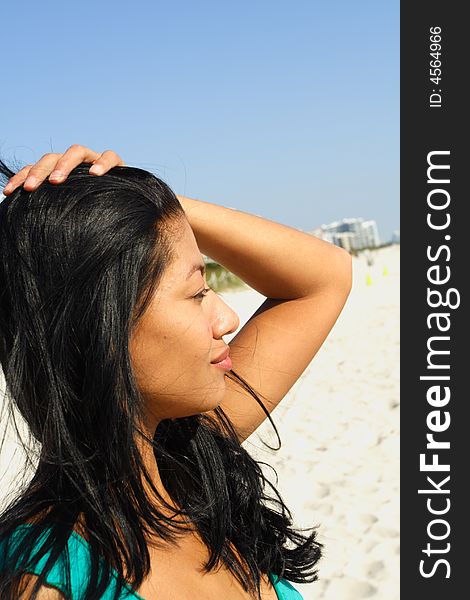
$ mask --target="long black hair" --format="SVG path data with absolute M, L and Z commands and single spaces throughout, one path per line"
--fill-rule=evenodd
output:
M 100 599 L 117 570 L 116 600 L 125 582 L 137 590 L 151 569 L 144 531 L 173 543 L 192 524 L 211 553 L 204 567 L 207 573 L 223 561 L 251 596 L 260 599 L 260 575 L 272 572 L 293 582 L 308 583 L 317 580 L 316 564 L 321 555 L 321 544 L 317 541 L 315 527 L 308 537 L 292 527 L 292 516 L 273 484 L 264 475 L 260 466 L 241 445 L 231 422 L 220 406 L 210 413 L 161 421 L 151 440 L 137 424 L 143 422 L 143 402 L 133 376 L 128 344 L 129 337 L 146 307 L 172 257 L 171 232 L 185 213 L 173 191 L 155 175 L 137 168 L 116 166 L 101 178 L 88 175 L 89 165 L 80 164 L 61 185 L 44 182 L 32 193 L 20 187 L 0 203 L 0 360 L 5 379 L 10 418 L 18 410 L 30 430 L 30 454 L 38 447 L 37 467 L 31 480 L 21 488 L 0 515 L 0 544 L 7 541 L 16 528 L 31 520 L 35 525 L 0 568 L 0 597 L 4 600 L 17 599 L 21 577 L 27 570 L 26 563 L 47 529 L 48 534 L 35 559 L 51 554 L 33 590 L 33 600 L 53 565 L 64 552 L 69 537 L 79 518 L 83 519 L 92 557 L 89 582 L 84 599 Z M 186 520 L 177 521 L 158 509 L 158 505 L 171 508 L 152 483 L 136 443 L 137 435 L 151 444 L 163 484 Z M 265 406 L 247 382 L 233 371 L 227 375 L 242 386 L 259 404 L 274 425 Z M 9 179 L 15 174 L 0 160 L 0 179 Z M 275 492 L 273 497 L 265 493 L 266 483 Z M 70 580 L 63 583 L 70 598 Z

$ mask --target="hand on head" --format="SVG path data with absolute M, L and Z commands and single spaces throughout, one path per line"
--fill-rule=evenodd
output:
M 41 159 L 33 165 L 28 165 L 23 168 L 10 179 L 3 191 L 4 195 L 9 195 L 21 184 L 26 191 L 34 191 L 47 177 L 51 183 L 62 183 L 76 166 L 84 162 L 92 165 L 89 172 L 92 175 L 99 176 L 104 174 L 115 166 L 125 166 L 123 160 L 113 151 L 107 150 L 100 154 L 84 146 L 73 144 L 64 154 L 50 153 L 43 155 Z

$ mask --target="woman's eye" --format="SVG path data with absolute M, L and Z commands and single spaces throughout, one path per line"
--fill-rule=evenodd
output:
M 204 288 L 203 290 L 193 297 L 195 299 L 202 300 L 207 293 L 212 289 L 210 288 Z

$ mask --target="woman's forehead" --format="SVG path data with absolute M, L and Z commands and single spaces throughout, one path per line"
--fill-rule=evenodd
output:
M 205 273 L 205 263 L 196 241 L 194 234 L 188 223 L 183 229 L 182 234 L 173 240 L 174 259 L 168 269 L 170 277 L 179 281 L 183 284 L 191 280 L 195 273 L 200 272 L 203 276 Z
M 189 229 L 173 240 L 172 252 L 173 256 L 161 279 L 159 287 L 160 294 L 169 289 L 185 289 L 191 286 L 195 280 L 198 281 L 201 275 L 204 277 L 206 269 L 203 256 L 200 251 L 192 231 L 188 226 Z

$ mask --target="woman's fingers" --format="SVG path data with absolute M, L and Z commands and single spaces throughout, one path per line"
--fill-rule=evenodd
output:
M 101 175 L 105 173 L 115 166 L 125 166 L 125 164 L 121 158 L 115 152 L 110 150 L 105 150 L 101 155 L 94 163 L 90 169 L 89 173 L 93 175 Z
M 38 162 L 33 165 L 28 165 L 22 169 L 10 179 L 4 190 L 5 195 L 12 193 L 21 183 L 26 191 L 33 191 L 49 176 L 50 183 L 59 183 L 63 182 L 74 168 L 82 162 L 89 163 L 94 163 L 89 172 L 93 175 L 101 175 L 105 173 L 115 166 L 126 166 L 121 158 L 113 151 L 107 150 L 100 154 L 86 147 L 74 143 L 64 154 L 51 153 L 45 154 Z
M 46 178 L 51 172 L 61 155 L 56 153 L 49 153 L 42 156 L 42 158 L 29 168 L 29 171 L 25 174 L 23 186 L 26 191 L 31 191 L 37 188 Z
M 88 163 L 93 163 L 93 167 L 90 170 L 90 174 L 97 175 L 102 175 L 115 166 L 124 165 L 123 161 L 115 152 L 108 150 L 100 154 L 80 145 L 75 144 L 70 147 L 61 157 L 58 161 L 53 171 L 50 175 L 49 180 L 54 183 L 64 181 L 72 170 L 79 164 L 83 162 Z
M 48 174 L 49 176 L 49 180 L 53 183 L 58 183 L 63 182 L 74 168 L 83 162 L 92 163 L 100 157 L 99 153 L 95 152 L 88 148 L 77 144 L 70 146 L 66 152 L 60 156 L 53 168 Z
M 26 165 L 11 178 L 9 180 L 3 191 L 4 194 L 7 195 L 13 192 L 16 187 L 20 186 L 25 180 L 32 166 L 33 165 Z

